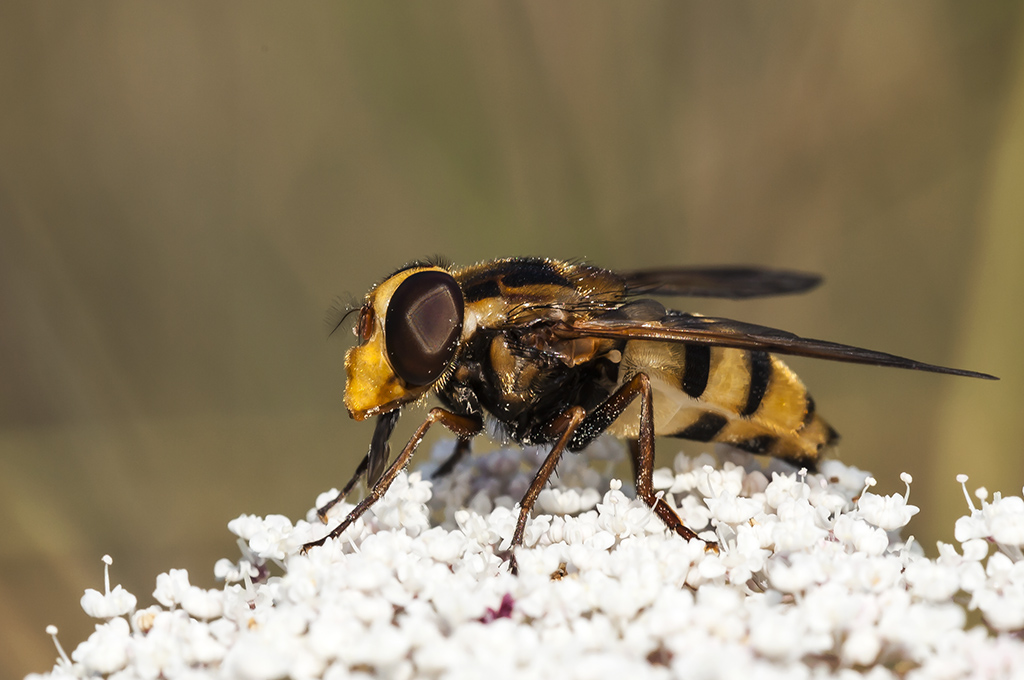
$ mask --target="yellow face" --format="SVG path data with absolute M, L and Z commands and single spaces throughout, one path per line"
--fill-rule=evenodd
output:
M 387 412 L 419 398 L 429 390 L 454 356 L 462 326 L 462 296 L 454 280 L 445 270 L 438 267 L 414 267 L 397 273 L 371 290 L 361 311 L 357 331 L 360 343 L 347 351 L 345 361 L 347 377 L 345 403 L 352 418 L 360 420 Z

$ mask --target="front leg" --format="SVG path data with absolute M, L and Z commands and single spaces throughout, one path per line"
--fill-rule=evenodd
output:
M 367 470 L 370 457 L 368 452 L 363 458 L 350 479 L 342 489 L 336 496 L 321 507 L 317 508 L 317 515 L 322 522 L 326 524 L 328 520 L 328 514 L 331 509 L 340 502 L 344 500 Z
M 322 545 L 329 538 L 335 538 L 339 536 L 384 495 L 397 476 L 405 467 L 431 425 L 438 421 L 461 438 L 468 438 L 480 432 L 482 428 L 482 421 L 479 417 L 458 415 L 441 408 L 433 408 L 393 463 L 382 475 L 372 487 L 366 497 L 350 511 L 346 518 L 325 537 L 305 544 L 302 549 L 304 553 L 313 547 Z
M 573 434 L 586 417 L 583 407 L 575 406 L 566 411 L 554 421 L 549 429 L 554 433 L 561 432 L 561 434 L 537 472 L 521 502 L 519 515 L 511 544 L 510 570 L 513 574 L 517 574 L 517 566 L 514 553 L 515 548 L 522 545 L 526 523 L 541 491 L 555 469 L 560 458 Z
M 323 506 L 317 509 L 317 514 L 320 520 L 326 524 L 329 511 L 346 497 L 362 476 L 366 475 L 367 487 L 372 487 L 379 479 L 388 461 L 390 454 L 388 440 L 397 422 L 401 411 L 397 409 L 377 417 L 374 431 L 368 451 L 358 466 L 352 477 L 337 496 Z

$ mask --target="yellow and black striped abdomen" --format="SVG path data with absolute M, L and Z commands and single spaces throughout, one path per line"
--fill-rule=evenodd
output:
M 800 465 L 814 467 L 822 448 L 835 441 L 837 434 L 815 411 L 814 403 L 802 382 L 781 360 L 765 352 L 699 345 L 630 340 L 624 348 L 619 371 L 620 385 L 639 372 L 646 373 L 652 381 L 656 433 L 704 442 L 724 442 L 748 451 L 775 456 Z M 620 436 L 635 437 L 638 431 L 639 405 L 635 403 L 611 426 L 610 431 Z

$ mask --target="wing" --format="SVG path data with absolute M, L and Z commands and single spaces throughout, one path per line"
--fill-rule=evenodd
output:
M 934 365 L 886 353 L 825 341 L 801 337 L 785 331 L 749 323 L 672 311 L 657 320 L 651 321 L 625 318 L 618 313 L 567 324 L 556 332 L 567 337 L 591 337 L 621 339 L 633 339 L 713 345 L 748 350 L 760 350 L 783 355 L 803 356 L 837 361 L 893 367 L 993 380 L 999 379 L 989 374 Z
M 804 292 L 817 286 L 821 281 L 821 276 L 800 272 L 741 266 L 716 266 L 697 268 L 669 268 L 616 272 L 625 280 L 627 296 L 650 294 L 662 295 L 740 299 Z

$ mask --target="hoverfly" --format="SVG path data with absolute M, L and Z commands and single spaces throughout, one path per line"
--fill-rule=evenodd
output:
M 337 499 L 318 511 L 321 518 L 365 475 L 370 492 L 327 537 L 305 545 L 306 550 L 340 534 L 384 494 L 432 425 L 439 422 L 458 436 L 456 450 L 441 469 L 451 469 L 489 418 L 503 437 L 524 444 L 551 444 L 551 449 L 522 500 L 512 546 L 521 546 L 526 523 L 538 496 L 564 451 L 579 451 L 605 431 L 629 440 L 637 494 L 668 527 L 687 540 L 697 536 L 653 490 L 654 435 L 665 435 L 704 442 L 722 442 L 752 453 L 767 454 L 813 470 L 822 450 L 837 440 L 837 432 L 823 420 L 802 381 L 775 354 L 786 354 L 990 379 L 991 375 L 928 364 L 881 352 L 806 338 L 765 326 L 668 310 L 644 294 L 744 298 L 806 291 L 821 282 L 818 276 L 786 271 L 738 267 L 680 268 L 616 272 L 585 264 L 538 258 L 508 258 L 462 268 L 419 262 L 406 266 L 377 284 L 367 295 L 354 330 L 359 344 L 347 351 L 345 405 L 353 419 L 377 418 L 368 452 Z M 440 400 L 391 464 L 388 440 L 403 407 L 432 393 Z

